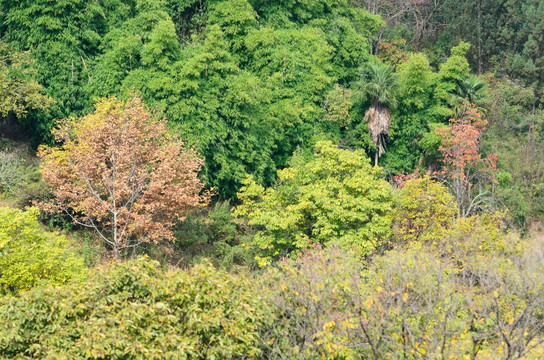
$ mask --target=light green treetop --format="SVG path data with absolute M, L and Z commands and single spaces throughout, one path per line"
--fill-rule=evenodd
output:
M 278 172 L 278 181 L 275 187 L 265 189 L 249 177 L 238 195 L 243 203 L 234 210 L 236 216 L 247 218 L 250 225 L 257 225 L 260 229 L 252 242 L 268 257 L 285 255 L 297 250 L 307 248 L 316 243 L 326 244 L 335 242 L 341 246 L 354 248 L 361 256 L 368 255 L 389 235 L 391 220 L 390 213 L 392 205 L 392 198 L 389 184 L 380 178 L 381 168 L 371 166 L 365 153 L 359 150 L 355 151 L 340 149 L 328 140 L 316 143 L 314 159 L 306 163 L 295 156 L 293 165 Z
M 51 285 L 59 285 L 71 279 L 84 277 L 86 273 L 83 259 L 69 251 L 67 237 L 45 231 L 37 219 L 39 212 L 38 208 L 31 208 L 25 211 L 3 207 L 0 207 L 0 294 L 15 292 L 28 289 L 40 284 L 47 283 Z

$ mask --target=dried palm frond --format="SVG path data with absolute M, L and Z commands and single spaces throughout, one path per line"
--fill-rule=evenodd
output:
M 385 151 L 385 144 L 384 137 L 389 134 L 389 130 L 391 123 L 392 119 L 391 112 L 388 108 L 378 105 L 372 105 L 365 113 L 364 121 L 368 123 L 369 127 L 369 132 L 372 140 L 376 145 L 378 149 L 378 156 L 381 156 Z

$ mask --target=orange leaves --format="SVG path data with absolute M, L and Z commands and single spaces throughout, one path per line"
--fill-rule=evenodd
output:
M 114 251 L 117 258 L 123 248 L 135 246 L 139 243 L 173 238 L 170 228 L 176 220 L 182 219 L 187 211 L 208 201 L 210 195 L 201 193 L 203 185 L 197 176 L 203 163 L 193 150 L 185 149 L 183 142 L 173 139 L 168 132 L 164 121 L 155 120 L 137 97 L 124 104 L 112 98 L 98 101 L 95 112 L 80 119 L 63 120 L 54 132 L 57 141 L 63 144 L 59 147 L 42 147 L 38 153 L 43 161 L 42 172 L 44 178 L 51 186 L 55 199 L 51 204 L 41 204 L 45 210 L 63 211 L 69 214 L 76 224 L 96 229 L 101 237 Z
M 475 165 L 481 165 L 482 159 L 479 151 L 480 137 L 488 121 L 481 119 L 481 114 L 475 109 L 468 109 L 460 119 L 450 119 L 450 127 L 446 128 L 438 128 L 437 131 L 443 140 L 440 150 L 444 158 L 445 169 L 443 171 L 453 170 L 452 176 L 457 177 L 464 181 L 468 176 L 464 170 L 465 167 Z
M 443 168 L 434 174 L 448 183 L 459 205 L 459 216 L 468 216 L 485 202 L 489 201 L 491 197 L 485 188 L 496 183 L 494 174 L 497 170 L 498 159 L 496 153 L 483 158 L 480 149 L 480 140 L 487 122 L 475 108 L 467 106 L 459 119 L 451 119 L 449 127 L 436 129 L 437 133 L 442 139 L 442 145 L 439 149 L 443 157 Z M 478 183 L 479 194 L 475 194 L 472 187 Z

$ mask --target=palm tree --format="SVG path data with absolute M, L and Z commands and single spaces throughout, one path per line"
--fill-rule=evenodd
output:
M 369 125 L 369 130 L 372 140 L 376 146 L 375 161 L 375 165 L 378 166 L 378 159 L 385 151 L 385 138 L 388 134 L 392 119 L 390 108 L 396 107 L 397 103 L 396 99 L 397 85 L 397 76 L 394 72 L 391 66 L 378 61 L 369 63 L 367 67 L 361 70 L 362 82 L 362 89 L 365 95 L 369 96 L 372 102 L 370 108 L 366 111 L 364 119 Z
M 477 110 L 481 113 L 485 113 L 486 109 L 486 105 L 489 101 L 489 95 L 486 83 L 478 77 L 473 75 L 469 75 L 459 83 L 454 94 L 450 97 L 449 103 L 453 110 L 453 116 L 456 118 L 463 114 L 460 113 L 465 109 L 465 103 L 467 102 L 475 105 Z

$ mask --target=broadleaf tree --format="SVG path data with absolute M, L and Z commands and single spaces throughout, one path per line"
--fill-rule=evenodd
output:
M 184 143 L 169 135 L 164 121 L 155 120 L 137 97 L 125 103 L 110 97 L 97 102 L 95 112 L 80 119 L 63 120 L 54 134 L 61 145 L 57 147 L 42 146 L 38 154 L 43 161 L 42 172 L 44 180 L 50 184 L 54 198 L 52 202 L 39 204 L 46 210 L 63 212 L 69 215 L 76 224 L 94 229 L 114 253 L 115 258 L 120 258 L 122 249 L 135 247 L 143 242 L 174 238 L 170 228 L 176 220 L 183 219 L 186 212 L 207 202 L 208 194 L 202 192 L 203 185 L 197 176 L 203 162 L 192 149 L 185 149 Z
M 278 172 L 278 181 L 275 187 L 265 189 L 251 179 L 247 179 L 238 196 L 242 202 L 234 211 L 237 216 L 248 219 L 248 224 L 258 226 L 259 230 L 253 240 L 253 244 L 261 251 L 265 263 L 272 257 L 289 255 L 318 243 L 324 244 L 335 243 L 343 247 L 352 248 L 361 256 L 369 255 L 388 237 L 391 223 L 392 194 L 389 184 L 380 178 L 381 168 L 371 166 L 365 153 L 360 150 L 354 151 L 339 149 L 331 141 L 321 141 L 316 144 L 316 153 L 314 158 L 306 163 L 296 155 L 292 166 Z
M 442 145 L 439 149 L 443 157 L 442 161 L 443 167 L 434 174 L 448 185 L 458 204 L 458 218 L 469 216 L 493 200 L 493 188 L 496 183 L 495 174 L 497 170 L 498 158 L 496 154 L 482 155 L 481 148 L 481 137 L 487 122 L 476 109 L 468 106 L 460 118 L 450 120 L 450 126 L 436 129 L 438 135 L 442 137 Z

